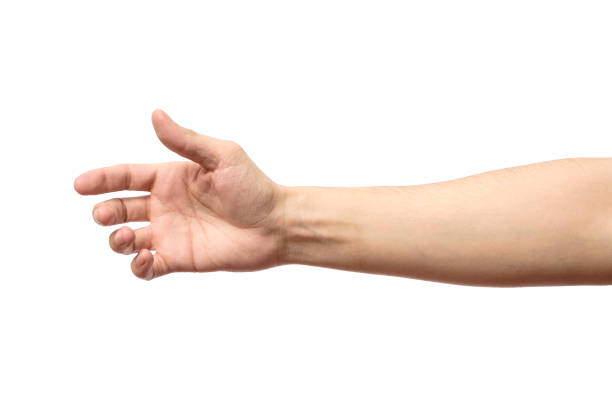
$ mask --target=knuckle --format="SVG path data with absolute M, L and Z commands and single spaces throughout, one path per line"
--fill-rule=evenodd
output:
M 238 143 L 231 140 L 220 140 L 220 146 L 222 146 L 224 150 L 228 152 L 237 151 L 241 150 L 241 146 Z
M 246 153 L 245 152 L 241 145 L 233 141 L 225 141 L 225 150 L 226 154 L 229 158 L 234 160 L 242 158 Z
M 127 222 L 128 212 L 126 203 L 124 199 L 122 198 L 115 198 L 110 201 L 113 201 L 115 210 L 116 217 L 115 220 L 116 222 L 120 222 L 122 223 Z
M 124 164 L 120 166 L 122 166 L 123 180 L 123 184 L 124 190 L 130 190 L 130 188 L 132 184 L 131 178 L 132 174 L 131 172 L 132 168 L 131 168 L 130 164 Z

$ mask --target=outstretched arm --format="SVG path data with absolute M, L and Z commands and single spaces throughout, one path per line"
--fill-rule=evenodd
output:
M 113 198 L 94 206 L 94 219 L 104 226 L 134 221 L 151 221 L 149 226 L 135 230 L 125 226 L 113 232 L 109 239 L 111 249 L 124 254 L 138 253 L 132 262 L 132 270 L 139 277 L 149 279 L 176 271 L 255 270 L 291 263 L 296 263 L 462 284 L 501 286 L 583 284 L 612 284 L 612 159 L 600 158 L 563 159 L 504 169 L 444 182 L 400 187 L 327 188 L 281 186 L 268 179 L 235 143 L 199 134 L 176 124 L 160 110 L 153 113 L 153 123 L 158 137 L 167 147 L 190 160 L 163 164 L 119 165 L 90 171 L 75 179 L 75 189 L 82 194 L 96 194 L 124 190 L 148 191 L 149 195 L 133 198 Z
M 557 160 L 504 169 L 438 183 L 401 187 L 337 188 L 299 187 L 285 189 L 284 261 L 462 284 L 497 286 L 612 284 L 612 160 L 603 158 L 581 158 Z

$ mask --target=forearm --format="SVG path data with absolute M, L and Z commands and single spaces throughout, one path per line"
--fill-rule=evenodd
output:
M 282 263 L 297 263 L 463 284 L 512 286 L 517 285 L 598 284 L 612 283 L 612 160 L 598 157 L 545 162 L 499 170 L 439 183 L 401 187 L 330 188 L 308 187 L 283 187 L 284 217 Z

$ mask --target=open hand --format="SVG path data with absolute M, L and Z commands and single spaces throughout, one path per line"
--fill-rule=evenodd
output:
M 124 190 L 149 191 L 149 195 L 137 197 L 115 198 L 99 203 L 93 208 L 93 218 L 101 225 L 112 225 L 136 221 L 149 221 L 150 225 L 134 230 L 126 225 L 111 233 L 109 242 L 112 249 L 123 254 L 138 253 L 130 265 L 134 274 L 142 279 L 150 279 L 176 271 L 242 271 L 263 269 L 280 264 L 283 187 L 273 182 L 253 163 L 240 146 L 233 142 L 206 136 L 180 126 L 161 110 L 155 110 L 151 118 L 158 137 L 165 146 L 191 161 L 183 161 L 155 164 L 122 164 L 89 171 L 79 176 L 74 182 L 75 191 L 84 195 L 98 194 Z

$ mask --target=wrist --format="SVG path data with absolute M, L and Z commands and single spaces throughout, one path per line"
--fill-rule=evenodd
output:
M 352 206 L 346 188 L 318 187 L 303 186 L 293 187 L 281 186 L 280 190 L 278 226 L 279 242 L 278 260 L 280 264 L 306 264 L 320 266 L 332 266 L 329 261 L 332 254 L 337 254 L 346 250 L 350 244 L 358 238 L 358 234 L 349 214 Z
M 298 240 L 297 238 L 299 227 L 304 222 L 299 220 L 303 215 L 300 211 L 304 198 L 304 193 L 299 187 L 279 186 L 279 196 L 277 204 L 278 214 L 275 218 L 277 223 L 275 229 L 278 239 L 279 246 L 278 251 L 278 261 L 279 265 L 300 263 L 295 254 L 298 249 Z

